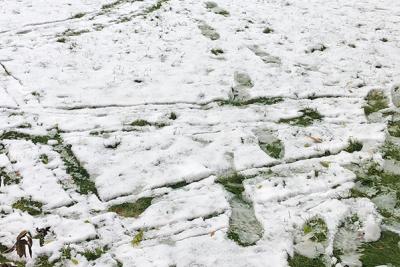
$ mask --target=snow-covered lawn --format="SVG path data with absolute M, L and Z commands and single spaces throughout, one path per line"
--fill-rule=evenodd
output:
M 0 253 L 0 264 L 11 261 L 20 266 L 108 266 L 168 267 L 211 266 L 225 267 L 334 266 L 400 266 L 400 184 L 400 2 L 396 0 L 373 1 L 315 0 L 260 0 L 248 1 L 226 0 L 204 1 L 182 0 L 0 0 Z M 25 229 L 33 235 L 33 256 L 20 259 L 15 252 L 2 253 L 14 245 L 16 236 Z M 44 235 L 36 233 L 47 226 L 50 230 Z

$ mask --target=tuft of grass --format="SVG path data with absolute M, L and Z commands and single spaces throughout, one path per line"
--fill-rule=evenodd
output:
M 296 253 L 293 257 L 289 258 L 288 262 L 290 267 L 324 267 L 326 266 L 322 258 L 323 257 L 320 257 L 312 259 Z
M 162 5 L 170 0 L 158 0 L 155 4 L 151 6 L 147 9 L 146 9 L 145 13 L 148 14 L 156 11 L 160 9 L 161 9 Z
M 363 147 L 363 144 L 360 142 L 356 140 L 352 140 L 352 138 L 349 142 L 348 146 L 347 147 L 344 151 L 349 152 L 347 153 L 352 153 L 357 151 L 361 151 Z
M 83 12 L 79 12 L 81 13 L 78 13 L 72 16 L 73 19 L 78 19 L 83 17 L 87 14 Z
M 26 212 L 33 216 L 40 215 L 42 212 L 42 208 L 43 204 L 40 202 L 31 200 L 31 199 L 22 198 L 12 204 L 12 208 L 21 210 L 22 211 Z
M 39 157 L 39 158 L 43 164 L 48 164 L 49 160 L 47 155 L 45 154 L 41 154 Z
M 262 150 L 266 153 L 273 158 L 278 159 L 282 158 L 284 154 L 284 147 L 283 143 L 279 140 L 277 140 L 273 142 L 268 144 L 261 143 L 259 144 Z
M 400 121 L 389 121 L 388 125 L 388 129 L 389 135 L 393 136 L 394 137 L 400 137 Z
M 142 242 L 144 235 L 144 231 L 142 230 L 140 230 L 135 236 L 131 242 L 132 246 L 137 246 Z
M 366 105 L 362 108 L 364 108 L 364 112 L 367 116 L 371 114 L 379 111 L 383 109 L 388 108 L 388 103 L 389 103 L 388 99 L 383 90 L 379 90 L 375 89 L 369 92 L 365 98 L 366 102 Z
M 20 178 L 16 173 L 12 172 L 8 172 L 4 169 L 6 168 L 0 168 L 0 180 L 4 185 L 19 184 L 21 179 Z
M 222 49 L 218 48 L 213 48 L 212 50 L 211 48 L 211 53 L 217 56 L 224 53 L 224 51 Z
M 132 126 L 144 127 L 145 126 L 149 126 L 153 125 L 149 122 L 145 120 L 140 119 L 136 120 L 129 124 Z
M 327 239 L 328 229 L 326 224 L 324 220 L 320 218 L 313 218 L 305 223 L 303 227 L 303 233 L 306 235 L 311 235 L 310 239 L 315 242 L 325 242 Z
M 280 118 L 279 123 L 287 123 L 291 125 L 295 125 L 304 127 L 312 125 L 314 121 L 318 121 L 322 120 L 323 117 L 317 110 L 309 108 L 306 108 L 299 111 L 300 113 L 301 111 L 302 115 L 297 117 L 286 119 L 281 119 Z
M 103 248 L 97 248 L 94 250 L 86 250 L 82 253 L 79 254 L 83 255 L 88 261 L 94 261 L 99 258 L 107 251 Z
M 400 250 L 399 246 L 400 242 L 400 237 L 398 234 L 388 231 L 383 231 L 379 240 L 375 242 L 363 244 L 361 248 L 361 261 L 364 267 L 372 267 L 384 265 L 393 266 L 400 266 Z
M 169 118 L 171 120 L 176 120 L 177 118 L 177 117 L 176 113 L 172 112 L 171 111 Z
M 153 199 L 152 197 L 145 197 L 137 200 L 136 202 L 132 203 L 121 203 L 123 204 L 114 205 L 109 208 L 109 211 L 114 212 L 115 212 L 119 215 L 125 217 L 136 217 L 140 215 L 142 213 L 150 206 Z
M 274 32 L 275 31 L 271 28 L 270 27 L 266 27 L 263 31 L 264 34 L 269 34 Z
M 393 160 L 400 161 L 400 147 L 394 143 L 390 141 L 386 141 L 382 148 L 382 152 L 384 160 L 385 159 L 389 159 Z
M 61 37 L 57 39 L 56 42 L 62 43 L 66 43 L 67 39 L 65 37 Z
M 59 260 L 52 262 L 49 261 L 49 257 L 46 255 L 42 255 L 44 256 L 39 256 L 36 260 L 34 266 L 37 267 L 52 267 L 56 266 L 56 262 L 57 264 Z

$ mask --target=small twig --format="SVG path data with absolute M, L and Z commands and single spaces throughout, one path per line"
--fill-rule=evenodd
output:
M 0 65 L 4 70 L 7 75 L 13 78 L 21 84 L 19 85 L 22 85 L 22 81 L 11 73 L 1 61 L 0 64 Z

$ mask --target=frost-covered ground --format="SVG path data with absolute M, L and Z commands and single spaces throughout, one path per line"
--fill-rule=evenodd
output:
M 400 80 L 400 2 L 396 0 L 373 1 L 315 0 L 257 0 L 253 1 L 219 0 L 212 2 L 188 0 L 52 0 L 0 0 L 0 252 L 13 245 L 16 237 L 22 230 L 29 230 L 34 237 L 32 258 L 20 259 L 15 252 L 1 254 L 0 262 L 25 261 L 27 266 L 176 266 L 261 267 L 298 266 L 353 266 L 400 265 L 399 233 L 400 203 L 400 140 L 399 89 L 395 86 Z M 51 227 L 40 244 L 36 229 Z M 379 245 L 377 250 L 365 246 L 368 242 Z

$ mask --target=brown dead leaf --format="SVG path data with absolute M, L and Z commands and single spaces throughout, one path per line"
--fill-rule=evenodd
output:
M 212 238 L 215 234 L 215 230 L 214 230 L 210 232 L 210 235 Z
M 20 258 L 24 256 L 25 258 L 26 256 L 26 248 L 28 248 L 29 254 L 31 258 L 32 256 L 32 237 L 29 231 L 24 230 L 18 235 L 16 239 L 16 243 L 9 249 L 4 252 L 5 253 L 9 253 L 15 250 L 16 250 L 17 254 Z
M 314 143 L 322 143 L 322 139 L 318 137 L 314 137 L 310 135 L 306 137 L 310 138 Z

